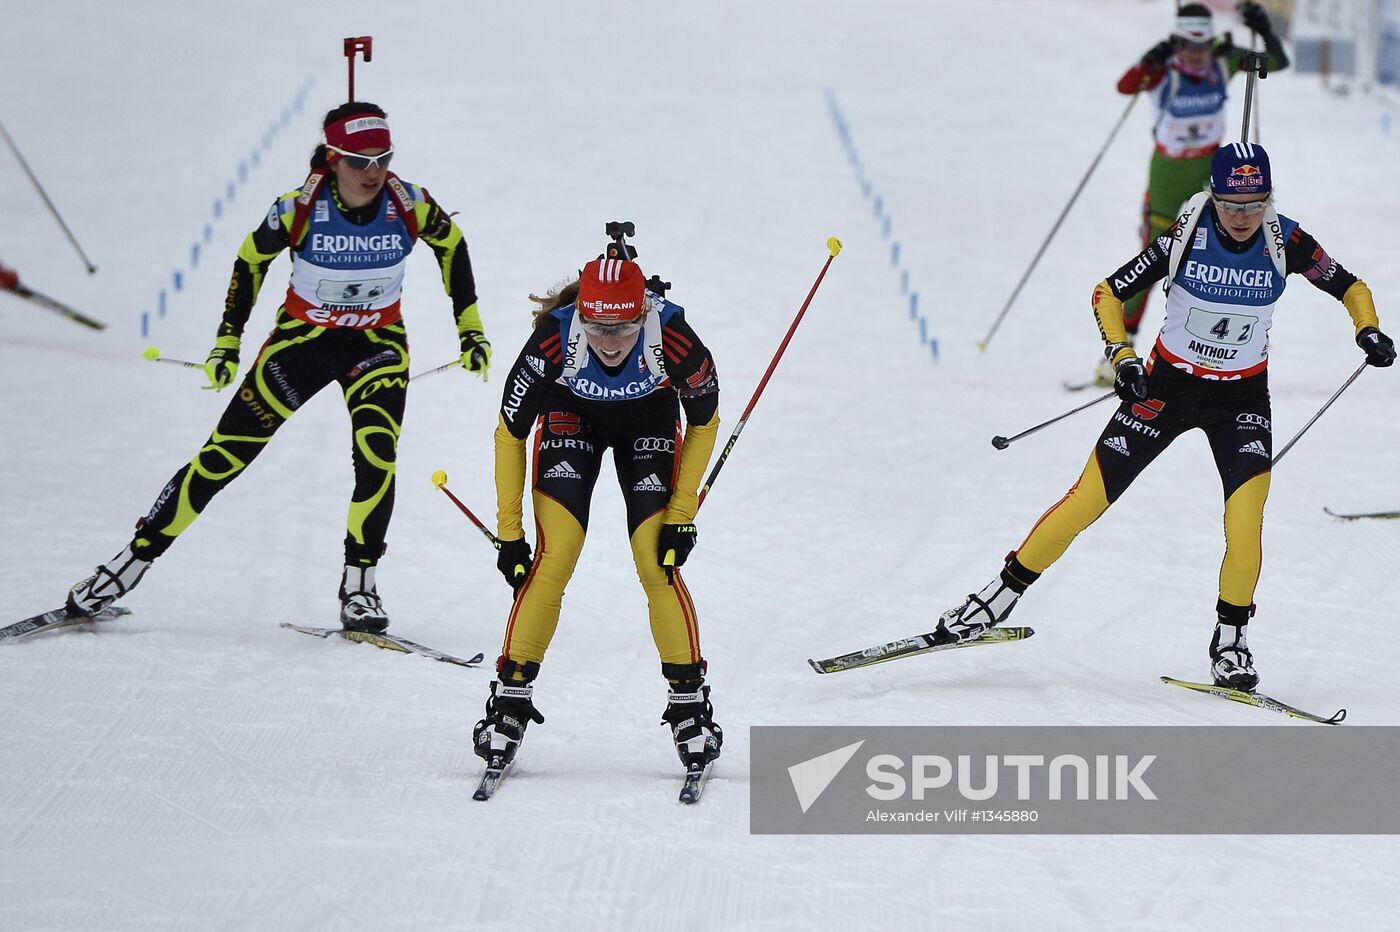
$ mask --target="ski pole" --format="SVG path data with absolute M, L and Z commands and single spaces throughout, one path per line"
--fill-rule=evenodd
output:
M 71 231 L 24 158 L 1 121 L 0 131 L 24 171 L 29 178 L 68 239 L 84 263 L 88 274 L 95 274 L 96 268 L 83 251 Z
M 69 319 L 95 330 L 102 330 L 106 327 L 105 323 L 84 314 L 54 299 L 27 287 L 19 281 L 17 273 L 0 265 L 0 290 L 8 291 L 21 298 L 60 314 Z
M 368 64 L 372 59 L 372 36 L 363 36 L 361 37 L 348 37 L 343 40 L 343 52 L 347 59 L 348 77 L 348 91 L 347 102 L 355 102 L 354 79 L 354 66 L 357 53 L 362 53 L 364 61 Z
M 993 323 L 984 339 L 978 343 L 979 350 L 984 352 L 997 331 L 1060 227 L 1130 113 L 1136 101 L 1141 94 L 1140 90 L 1134 93 L 1080 182 L 1039 248 L 1028 267 Z
M 832 236 L 825 242 L 830 254 L 801 306 L 728 441 L 699 492 L 697 510 L 703 503 L 709 490 L 736 443 L 760 396 L 786 348 L 833 260 L 844 247 L 838 237 Z
M 194 369 L 203 370 L 205 364 L 186 360 L 171 358 L 162 356 L 156 346 L 149 346 L 142 354 L 144 358 L 150 361 L 168 363 Z
M 410 377 L 409 382 L 417 379 L 444 371 L 460 365 L 458 358 L 451 361 L 429 370 L 417 374 Z
M 1105 394 L 1011 437 L 994 436 L 991 441 L 994 447 L 999 450 L 1004 450 L 1013 442 L 1038 431 L 1061 420 L 1095 405 L 1115 396 L 1117 391 L 1110 391 Z
M 446 494 L 457 507 L 481 532 L 496 549 L 500 550 L 500 540 L 492 533 L 486 527 L 465 504 L 460 501 L 447 487 L 448 476 L 444 470 L 436 470 L 431 477 L 433 485 Z
M 1321 416 L 1337 399 L 1362 373 L 1368 366 L 1370 362 L 1363 362 L 1331 397 L 1304 426 L 1285 446 L 1278 454 L 1273 457 L 1272 465 L 1276 466 L 1283 457 L 1298 441 Z
M 1248 72 L 1241 133 L 1241 143 L 1248 143 L 1250 121 L 1254 103 L 1256 79 L 1266 79 L 1268 58 L 1265 53 L 1252 50 L 1241 54 L 1242 68 Z

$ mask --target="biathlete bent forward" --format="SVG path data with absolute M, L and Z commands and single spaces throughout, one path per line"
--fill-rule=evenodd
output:
M 1120 77 L 1117 88 L 1122 95 L 1150 94 L 1154 105 L 1153 142 L 1140 230 L 1140 242 L 1144 248 L 1169 228 L 1184 204 L 1209 182 L 1212 155 L 1223 141 L 1226 127 L 1225 114 L 1229 81 L 1242 67 L 1245 50 L 1234 45 L 1228 35 L 1218 40 L 1210 8 L 1201 3 L 1188 3 L 1178 8 L 1171 37 L 1158 43 Z M 1244 24 L 1263 38 L 1269 72 L 1284 70 L 1290 63 L 1283 44 L 1274 31 L 1266 11 L 1252 0 L 1239 5 Z M 1125 301 L 1124 315 L 1127 341 L 1133 343 L 1145 312 L 1148 294 L 1147 289 Z M 1095 380 L 1105 387 L 1112 384 L 1113 373 L 1101 363 Z
M 168 482 L 124 550 L 70 590 L 66 606 L 71 614 L 93 614 L 134 588 L 149 567 L 203 511 L 214 495 L 238 477 L 300 406 L 332 382 L 339 384 L 350 417 L 354 482 L 345 538 L 345 564 L 340 585 L 341 623 L 347 629 L 382 633 L 389 623 L 374 580 L 394 504 L 397 443 L 408 391 L 409 349 L 399 306 L 406 259 L 419 238 L 435 252 L 456 319 L 463 367 L 487 377 L 491 352 L 481 324 L 471 263 L 461 231 L 424 188 L 402 181 L 386 168 L 394 151 L 384 111 L 372 103 L 350 102 L 330 111 L 324 119 L 325 143 L 317 147 L 305 185 L 280 197 L 239 249 L 215 343 L 204 366 L 212 390 L 231 385 L 238 369 L 241 336 L 270 264 L 283 249 L 291 249 L 292 277 L 273 329 L 204 446 Z
M 1093 307 L 1122 402 L 1101 434 L 1082 474 L 1067 494 L 1044 514 L 992 582 L 941 617 L 934 640 L 944 643 L 971 639 L 1005 620 L 1025 590 L 1063 554 L 1077 534 L 1094 522 L 1177 436 L 1196 427 L 1206 434 L 1223 487 L 1226 548 L 1220 572 L 1216 623 L 1209 650 L 1215 684 L 1250 691 L 1259 681 L 1245 631 L 1254 611 L 1253 597 L 1260 571 L 1262 519 L 1273 455 L 1267 368 L 1268 332 L 1288 274 L 1298 274 L 1342 303 L 1353 321 L 1356 342 L 1372 366 L 1390 366 L 1397 356 L 1391 340 L 1380 331 L 1371 292 L 1294 221 L 1273 211 L 1270 161 L 1261 146 L 1234 144 L 1220 148 L 1213 157 L 1210 190 L 1191 199 L 1175 226 L 1094 289 Z M 1123 303 L 1163 279 L 1167 280 L 1165 321 L 1145 365 L 1128 343 L 1123 321 Z
M 533 704 L 533 684 L 558 623 L 564 591 L 582 548 L 588 524 L 590 499 L 606 450 L 611 449 L 626 512 L 633 561 L 647 599 L 651 632 L 669 689 L 663 724 L 669 724 L 679 757 L 687 769 L 718 757 L 723 733 L 713 719 L 696 611 L 679 569 L 696 541 L 697 489 L 717 438 L 719 384 L 711 354 L 686 320 L 684 309 L 645 289 L 641 268 L 621 255 L 619 251 L 588 263 L 577 281 L 539 299 L 534 330 L 507 380 L 495 438 L 500 570 L 516 592 L 484 717 L 475 727 L 472 739 L 478 756 L 513 758 L 529 722 L 544 722 Z M 527 442 L 534 426 L 531 501 L 537 528 L 534 559 L 521 527 Z M 682 435 L 680 414 L 683 407 L 687 424 Z

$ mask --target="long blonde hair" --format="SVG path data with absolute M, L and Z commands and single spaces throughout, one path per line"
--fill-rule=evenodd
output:
M 575 278 L 570 281 L 564 282 L 549 290 L 545 296 L 529 294 L 529 300 L 535 303 L 537 307 L 532 313 L 532 325 L 538 325 L 542 317 L 560 308 L 576 302 L 579 290 L 579 279 Z

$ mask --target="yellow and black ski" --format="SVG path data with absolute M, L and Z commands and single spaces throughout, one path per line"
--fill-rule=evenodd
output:
M 1345 709 L 1341 709 L 1329 718 L 1300 709 L 1256 691 L 1246 691 L 1212 684 L 1179 680 L 1165 675 L 1160 677 L 1162 682 L 1236 702 L 1284 714 L 1288 716 L 1318 723 L 1335 725 L 1344 721 L 1347 713 Z
M 964 641 L 945 644 L 935 644 L 933 632 L 880 645 L 822 660 L 807 660 L 816 673 L 825 674 L 863 667 L 920 654 L 994 644 L 1008 643 L 1025 640 L 1034 634 L 1034 629 L 1027 627 L 995 627 L 984 632 L 980 637 Z

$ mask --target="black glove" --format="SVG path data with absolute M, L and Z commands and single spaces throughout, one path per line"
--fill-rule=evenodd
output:
M 525 538 L 515 540 L 498 540 L 497 544 L 499 552 L 497 563 L 498 569 L 516 594 L 526 580 L 532 565 L 531 548 Z
M 660 531 L 658 543 L 658 565 L 665 568 L 669 585 L 674 585 L 674 571 L 683 565 L 696 544 L 698 533 L 694 522 L 685 524 L 663 524 Z
M 482 332 L 478 330 L 466 330 L 459 335 L 461 351 L 460 362 L 461 366 L 471 372 L 480 374 L 484 382 L 488 380 L 492 348 Z
M 1365 353 L 1368 364 L 1377 367 L 1389 367 L 1396 361 L 1396 352 L 1393 341 L 1381 331 L 1374 327 L 1366 327 L 1356 335 L 1356 343 Z
M 1115 366 L 1114 390 L 1122 401 L 1142 401 L 1148 399 L 1147 373 L 1142 359 L 1135 355 L 1125 358 Z
M 1270 19 L 1265 9 L 1259 4 L 1253 0 L 1245 0 L 1236 8 L 1243 22 L 1250 30 L 1261 35 L 1270 34 L 1272 30 Z
M 1163 40 L 1155 45 L 1142 56 L 1141 63 L 1148 66 L 1162 66 L 1170 59 L 1174 51 L 1174 46 L 1170 40 Z

